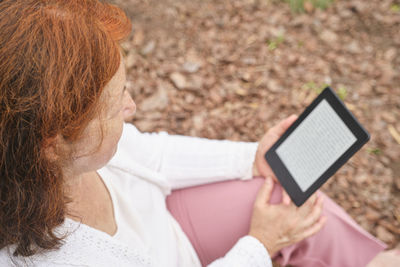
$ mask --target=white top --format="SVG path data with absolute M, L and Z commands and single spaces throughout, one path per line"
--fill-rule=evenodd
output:
M 212 140 L 203 138 L 169 135 L 165 132 L 155 133 L 140 133 L 132 124 L 125 124 L 117 152 L 109 163 L 98 171 L 111 195 L 117 227 L 116 235 L 111 236 L 101 231 L 67 218 L 63 224 L 56 229 L 57 234 L 66 234 L 65 243 L 60 249 L 26 258 L 12 257 L 19 267 L 24 261 L 27 266 L 133 266 L 197 267 L 201 265 L 195 250 L 179 225 L 166 208 L 166 196 L 174 189 L 237 178 L 246 179 L 252 178 L 252 168 L 258 143 Z M 269 255 L 264 246 L 256 239 L 250 236 L 245 236 L 239 240 L 231 250 L 222 258 L 211 263 L 209 267 L 247 266 L 272 267 Z M 12 266 L 7 249 L 1 249 L 0 254 L 0 266 Z M 8 246 L 9 251 L 13 252 L 16 246 Z

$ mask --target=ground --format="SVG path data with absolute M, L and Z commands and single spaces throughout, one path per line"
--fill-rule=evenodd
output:
M 268 129 L 290 114 L 299 114 L 315 97 L 320 89 L 329 83 L 344 100 L 347 106 L 371 134 L 371 140 L 321 188 L 348 212 L 362 227 L 392 247 L 400 244 L 400 37 L 399 32 L 400 22 L 399 1 L 387 0 L 337 0 L 326 10 L 316 9 L 307 4 L 305 13 L 295 15 L 285 1 L 249 0 L 190 0 L 113 0 L 127 12 L 134 25 L 134 36 L 123 43 L 128 71 L 128 88 L 137 104 L 137 113 L 133 122 L 142 131 L 167 131 L 172 134 L 180 134 L 210 138 L 249 141 L 258 141 Z

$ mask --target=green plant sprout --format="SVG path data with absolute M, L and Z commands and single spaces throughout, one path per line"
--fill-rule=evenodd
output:
M 304 12 L 304 0 L 285 0 L 289 2 L 290 7 L 292 11 L 292 12 L 299 13 Z
M 400 12 L 400 5 L 398 4 L 392 4 L 390 8 L 390 10 L 393 12 L 397 12 L 395 13 Z
M 333 0 L 313 0 L 311 1 L 314 6 L 314 7 L 319 8 L 324 10 L 324 9 L 328 8 L 331 3 L 332 5 Z
M 378 148 L 367 148 L 367 152 L 370 154 L 378 155 L 382 154 L 382 151 Z
M 271 51 L 275 50 L 280 44 L 284 42 L 285 38 L 283 34 L 280 34 L 278 37 L 268 42 L 268 49 Z
M 322 9 L 323 10 L 329 7 L 329 5 L 333 3 L 334 0 L 284 0 L 284 1 L 289 3 L 290 9 L 291 7 L 292 12 L 296 13 L 300 13 L 304 12 L 304 4 L 305 2 L 309 2 L 316 8 Z
M 342 87 L 339 87 L 337 94 L 342 101 L 344 101 L 348 93 L 347 94 L 347 89 L 345 87 L 341 86 Z
M 310 81 L 303 85 L 302 88 L 306 90 L 311 90 L 315 92 L 316 94 L 320 94 L 328 85 L 329 87 L 329 85 L 325 83 L 321 85 L 319 85 L 312 81 Z

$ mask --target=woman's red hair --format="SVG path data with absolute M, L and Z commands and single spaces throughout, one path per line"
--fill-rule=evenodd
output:
M 50 161 L 44 153 L 47 142 L 59 134 L 71 143 L 77 140 L 88 123 L 99 111 L 99 99 L 105 86 L 116 72 L 121 61 L 118 42 L 130 33 L 131 23 L 123 12 L 115 6 L 95 0 L 2 0 L 0 4 L 0 249 L 12 244 L 17 245 L 13 255 L 31 256 L 40 249 L 45 250 L 59 248 L 62 244 L 62 238 L 53 233 L 54 228 L 64 222 L 66 211 L 65 207 L 68 200 L 63 191 L 64 184 L 60 161 Z

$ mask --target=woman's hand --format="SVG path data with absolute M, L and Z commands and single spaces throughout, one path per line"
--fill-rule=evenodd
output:
M 326 221 L 326 217 L 321 217 L 322 207 L 322 196 L 318 196 L 314 195 L 309 199 L 299 208 L 294 205 L 285 191 L 283 189 L 282 203 L 275 205 L 269 204 L 270 197 L 273 189 L 274 184 L 271 178 L 267 177 L 265 182 L 259 191 L 253 208 L 253 212 L 249 234 L 259 240 L 266 248 L 271 256 L 283 248 L 298 242 L 318 232 L 324 225 Z
M 374 257 L 372 261 L 368 263 L 367 267 L 383 267 L 381 266 L 390 267 L 396 267 L 400 266 L 400 249 L 394 249 L 390 250 L 381 252 Z
M 260 176 L 266 177 L 270 176 L 277 182 L 275 175 L 269 165 L 266 161 L 264 157 L 265 154 L 269 149 L 282 135 L 290 126 L 297 119 L 297 115 L 292 115 L 287 118 L 283 120 L 275 126 L 268 130 L 268 131 L 262 138 L 259 142 L 258 148 L 256 154 L 255 161 L 253 167 L 253 176 Z

